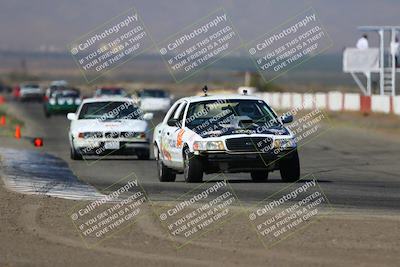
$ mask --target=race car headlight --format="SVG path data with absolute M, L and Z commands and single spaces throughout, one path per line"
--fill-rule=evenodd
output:
M 50 98 L 49 101 L 50 106 L 51 105 L 55 105 L 56 104 L 56 100 L 54 98 Z
M 146 137 L 146 133 L 142 132 L 138 132 L 137 134 L 136 132 L 136 138 L 145 139 Z
M 193 145 L 193 149 L 197 151 L 218 151 L 225 150 L 224 145 L 225 144 L 221 141 L 195 141 Z
M 291 138 L 286 138 L 284 139 L 275 139 L 274 142 L 274 148 L 281 148 L 283 149 L 288 148 L 292 148 L 296 146 L 295 140 Z
M 81 99 L 80 98 L 76 98 L 74 102 L 75 102 L 75 105 L 80 105 L 81 101 Z

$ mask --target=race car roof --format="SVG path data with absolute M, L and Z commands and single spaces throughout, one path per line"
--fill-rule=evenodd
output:
M 120 90 L 124 91 L 124 88 L 120 87 L 116 87 L 106 86 L 105 87 L 101 87 L 96 90 L 103 90 L 107 91 L 108 90 L 113 91 Z
M 82 104 L 86 103 L 101 102 L 123 102 L 128 101 L 133 102 L 135 101 L 131 98 L 123 97 L 117 97 L 113 96 L 115 97 L 110 97 L 92 98 L 87 98 L 83 100 Z
M 253 95 L 230 94 L 219 94 L 215 95 L 199 96 L 185 97 L 180 100 L 185 100 L 191 103 L 196 102 L 206 101 L 213 100 L 225 100 L 234 99 L 253 100 L 262 100 L 258 97 Z

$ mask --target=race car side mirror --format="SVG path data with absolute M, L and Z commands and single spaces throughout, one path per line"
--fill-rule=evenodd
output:
M 68 120 L 72 120 L 70 121 L 76 120 L 76 114 L 74 113 L 68 113 L 67 116 Z
M 290 123 L 293 121 L 293 115 L 283 115 L 281 118 L 281 120 L 283 124 Z
M 179 124 L 179 123 L 178 119 L 170 119 L 169 121 L 168 119 L 167 125 L 173 127 L 180 127 Z
M 143 119 L 146 120 L 152 120 L 154 115 L 152 114 L 154 113 L 146 113 L 143 115 Z

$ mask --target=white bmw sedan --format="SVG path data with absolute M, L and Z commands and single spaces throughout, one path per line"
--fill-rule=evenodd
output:
M 133 100 L 129 98 L 113 98 L 93 98 L 85 99 L 81 104 L 76 113 L 70 113 L 66 116 L 71 122 L 69 132 L 69 138 L 71 150 L 71 159 L 76 160 L 80 160 L 86 155 L 98 156 L 111 154 L 116 155 L 136 155 L 141 159 L 149 159 L 149 152 L 148 121 L 153 118 L 153 113 L 148 113 L 144 114 L 137 106 Z

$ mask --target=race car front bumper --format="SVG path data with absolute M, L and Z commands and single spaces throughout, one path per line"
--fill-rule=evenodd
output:
M 278 153 L 238 153 L 220 152 L 210 153 L 204 152 L 193 156 L 199 158 L 203 164 L 203 168 L 205 173 L 227 172 L 231 173 L 240 172 L 248 172 L 262 170 L 271 171 L 279 169 L 279 160 L 284 157 L 288 158 L 292 157 L 292 150 L 285 150 Z
M 20 100 L 23 101 L 30 101 L 28 100 L 37 101 L 42 101 L 43 99 L 43 94 L 41 93 L 21 93 L 19 97 Z
M 85 145 L 81 143 L 76 148 L 80 154 L 85 155 L 91 156 L 110 155 L 108 154 L 117 155 L 135 155 L 144 152 L 149 151 L 150 147 L 150 143 L 148 141 L 144 142 L 126 141 L 119 141 L 119 148 L 110 149 L 105 146 L 106 142 L 104 141 L 101 141 Z M 111 140 L 107 142 L 112 142 Z

